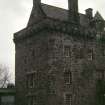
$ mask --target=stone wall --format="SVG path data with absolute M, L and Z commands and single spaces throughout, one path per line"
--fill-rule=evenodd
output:
M 34 33 L 31 37 L 27 38 L 16 43 L 16 84 L 17 96 L 16 100 L 17 105 L 28 105 L 28 100 L 30 96 L 35 96 L 37 105 L 46 105 L 46 104 L 50 105 L 54 105 L 58 104 L 63 105 L 65 104 L 64 97 L 65 99 L 65 94 L 69 93 L 72 97 L 72 105 L 95 105 L 96 90 L 96 86 L 97 78 L 98 78 L 97 71 L 103 70 L 104 68 L 104 60 L 105 56 L 102 55 L 102 45 L 95 40 L 95 39 L 90 40 L 77 37 L 77 38 L 72 36 L 74 35 L 64 33 L 62 32 L 51 30 L 52 31 L 45 30 L 38 33 Z M 27 80 L 28 82 L 27 76 L 33 73 L 37 73 L 36 78 L 35 86 L 31 88 L 27 86 Z M 69 70 L 71 72 L 72 76 L 72 83 L 70 84 L 65 84 L 64 79 L 64 74 L 65 70 Z M 51 89 L 53 90 L 53 93 L 49 93 L 49 77 L 52 77 L 54 82 L 54 85 Z M 70 49 L 70 56 L 66 56 L 65 53 L 65 46 L 69 47 Z

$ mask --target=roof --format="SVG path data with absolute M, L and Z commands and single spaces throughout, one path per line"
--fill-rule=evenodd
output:
M 97 11 L 94 17 L 94 20 L 100 20 L 104 21 L 104 20 L 100 13 Z
M 38 20 L 41 21 L 40 17 L 42 17 L 40 16 L 44 14 L 44 18 L 46 16 L 47 17 L 55 19 L 59 19 L 61 21 L 69 21 L 69 20 L 70 14 L 68 12 L 68 10 L 66 9 L 61 8 L 53 6 L 46 4 L 41 3 L 41 8 L 37 8 L 33 7 L 30 18 L 28 24 L 29 25 L 36 23 L 38 23 Z M 79 13 L 80 20 L 80 24 L 84 26 L 86 26 L 88 23 L 88 17 L 87 19 L 86 15 Z M 69 15 L 69 16 L 68 17 L 68 13 Z
M 42 8 L 44 12 L 47 16 L 48 17 L 61 20 L 62 21 L 69 21 L 68 18 L 68 10 L 61 8 L 49 5 L 45 4 L 41 4 L 42 6 Z M 88 23 L 88 17 L 87 19 L 86 15 L 79 13 L 80 20 L 80 24 L 84 26 L 86 26 Z
M 60 8 L 53 6 L 45 4 L 42 4 L 42 8 L 45 14 L 49 17 L 62 20 L 65 21 L 69 20 L 68 19 L 68 10 Z

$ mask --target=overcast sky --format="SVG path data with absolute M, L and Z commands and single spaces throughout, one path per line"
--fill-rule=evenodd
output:
M 10 70 L 13 74 L 12 74 L 14 78 L 15 56 L 15 48 L 12 38 L 13 40 L 13 33 L 14 33 L 24 28 L 25 28 L 26 25 L 28 21 L 32 6 L 32 0 L 0 0 L 0 63 L 9 66 Z M 104 18 L 105 16 L 105 0 L 79 0 L 79 12 L 85 13 L 84 12 L 84 10 L 87 8 L 94 8 L 94 14 L 97 9 L 100 13 L 101 13 Z M 47 3 L 53 5 L 55 5 L 60 7 L 68 9 L 67 8 L 67 1 L 69 0 L 42 0 L 43 3 Z

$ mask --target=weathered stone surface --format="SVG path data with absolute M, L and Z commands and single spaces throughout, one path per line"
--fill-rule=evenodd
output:
M 101 88 L 97 88 L 97 86 L 98 80 L 105 81 L 105 76 L 103 76 L 103 74 L 105 75 L 105 43 L 103 35 L 105 35 L 104 29 L 104 25 L 102 24 L 102 27 L 97 27 L 97 25 L 105 22 L 103 21 L 105 20 L 99 20 L 102 22 L 97 21 L 93 19 L 88 21 L 88 25 L 84 26 L 78 23 L 76 24 L 69 21 L 62 20 L 55 18 L 48 17 L 47 13 L 45 18 L 42 15 L 41 21 L 38 21 L 38 23 L 33 23 L 36 22 L 32 19 L 31 18 L 31 23 L 24 29 L 14 35 L 14 40 L 16 48 L 16 89 L 17 93 L 16 98 L 16 104 L 19 105 L 34 105 L 34 104 L 41 105 L 65 105 L 65 95 L 69 93 L 72 97 L 72 105 L 96 105 L 96 99 L 100 99 L 98 101 L 99 104 L 101 99 L 97 98 L 97 94 L 101 94 L 101 96 L 105 94 L 98 91 L 96 90 Z M 71 81 L 73 81 L 69 84 L 65 84 L 64 77 L 64 72 L 66 71 L 70 71 L 71 75 Z M 29 81 L 28 76 L 34 74 L 35 74 L 34 82 L 33 84 L 33 80 L 31 77 L 32 82 L 31 87 L 27 86 L 29 85 Z M 29 102 L 30 97 L 34 97 L 35 103 L 31 103 L 31 104 Z M 69 52 L 69 56 L 64 54 L 68 54 L 68 52 L 65 53 L 65 47 L 67 48 Z M 53 85 L 49 83 L 52 81 Z M 84 18 L 85 16 L 87 21 L 87 18 L 84 14 Z M 35 19 L 37 18 L 39 17 L 35 17 Z

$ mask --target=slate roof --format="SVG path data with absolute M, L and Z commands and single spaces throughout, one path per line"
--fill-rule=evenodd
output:
M 45 4 L 41 4 L 42 6 L 42 8 L 44 12 L 47 16 L 48 17 L 61 20 L 62 21 L 69 21 L 68 18 L 68 10 L 57 7 Z M 88 24 L 88 19 L 85 14 L 83 14 L 79 13 L 80 20 L 80 24 L 84 26 L 87 26 Z
M 61 20 L 63 21 L 67 21 L 68 19 L 68 10 L 57 7 L 45 4 L 42 4 L 42 8 L 44 12 L 48 17 Z
M 40 11 L 44 11 L 43 12 L 47 17 L 55 19 L 59 19 L 61 21 L 69 21 L 69 18 L 67 18 L 71 15 L 68 16 L 68 10 L 61 8 L 53 6 L 46 4 L 41 3 L 41 8 L 38 9 L 42 9 Z M 29 25 L 36 23 L 38 23 L 38 20 L 40 20 L 38 15 L 43 14 L 39 12 L 38 13 L 39 10 L 35 8 L 33 8 L 31 14 L 28 24 Z M 86 15 L 79 13 L 80 20 L 80 24 L 83 26 L 87 26 L 88 24 L 88 17 L 87 19 Z
M 67 14 L 70 14 L 67 12 L 69 12 L 68 10 L 53 6 L 41 3 L 40 8 L 37 8 L 33 7 L 30 18 L 28 24 L 28 26 L 22 30 L 16 33 L 15 32 L 14 38 L 14 42 L 17 42 L 19 40 L 30 36 L 31 38 L 31 35 L 33 35 L 33 32 L 38 32 L 38 31 L 43 29 L 47 27 L 47 28 L 51 27 L 50 28 L 54 27 L 55 30 L 55 25 L 57 29 L 64 32 L 64 31 L 70 33 L 72 30 L 73 32 L 72 28 L 68 30 L 68 28 L 74 25 L 75 24 L 70 25 L 68 21 L 69 21 L 69 16 L 71 16 Z M 88 26 L 90 26 L 90 22 L 95 22 L 94 19 L 97 19 L 104 20 L 100 14 L 98 13 L 96 13 L 95 18 L 94 16 L 92 20 L 88 20 L 90 19 L 85 15 L 87 14 L 83 14 L 79 13 L 79 17 L 78 17 L 80 21 L 80 26 L 79 26 L 82 31 L 80 31 L 80 32 L 84 31 L 82 32 L 86 31 L 87 33 L 89 30 L 87 29 L 91 29 L 92 28 Z M 59 26 L 60 24 L 60 28 Z M 86 30 L 84 30 L 85 28 Z M 31 32 L 32 34 L 30 34 Z M 58 21 L 59 20 L 61 21 Z M 89 34 L 90 36 L 90 33 Z M 93 33 L 92 34 L 93 36 Z

